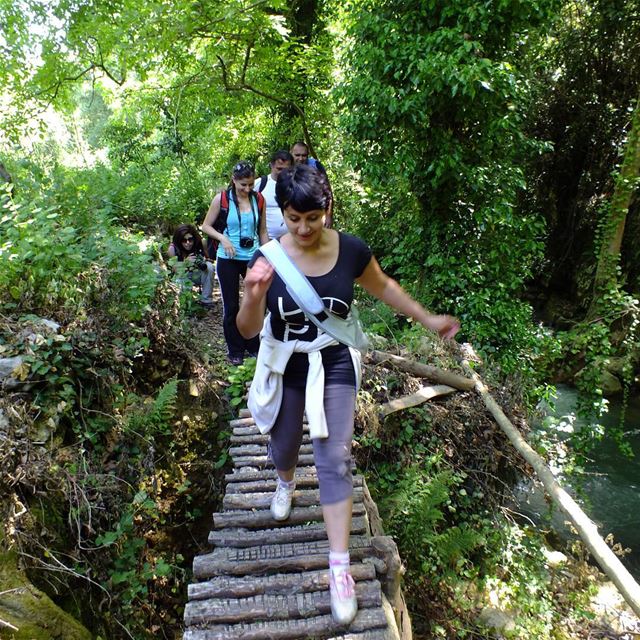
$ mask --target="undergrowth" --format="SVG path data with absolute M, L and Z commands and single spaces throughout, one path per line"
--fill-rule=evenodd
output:
M 364 471 L 388 533 L 394 537 L 406 567 L 404 590 L 412 616 L 415 638 L 507 638 L 553 640 L 582 637 L 590 623 L 587 608 L 595 573 L 582 559 L 570 560 L 571 568 L 552 569 L 546 561 L 547 543 L 542 532 L 512 518 L 505 506 L 518 479 L 531 475 L 529 470 L 488 415 L 477 394 L 459 392 L 451 397 L 389 415 L 380 423 L 370 419 L 371 409 L 360 406 L 356 435 L 356 456 L 359 467 Z M 423 383 L 393 368 L 367 367 L 360 404 L 384 403 L 391 398 L 409 394 Z M 423 337 L 416 344 L 423 352 L 409 354 L 412 359 L 427 355 L 431 363 L 455 369 L 455 349 Z M 524 428 L 521 390 L 504 386 L 497 399 L 514 423 Z M 491 630 L 491 618 L 487 612 L 501 612 L 500 628 Z

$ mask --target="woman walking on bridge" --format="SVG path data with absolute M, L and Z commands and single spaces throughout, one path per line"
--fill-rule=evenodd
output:
M 259 340 L 256 336 L 246 341 L 238 332 L 235 321 L 239 306 L 240 277 L 244 278 L 249 261 L 253 256 L 259 244 L 267 241 L 266 222 L 264 199 L 253 190 L 256 176 L 253 164 L 243 161 L 234 166 L 231 183 L 227 190 L 217 194 L 213 199 L 202 226 L 202 231 L 218 244 L 216 254 L 216 270 L 223 302 L 223 329 L 228 351 L 229 361 L 235 366 L 243 363 L 245 351 L 251 356 L 257 355 Z
M 357 613 L 357 604 L 349 559 L 353 482 L 351 468 L 351 444 L 353 433 L 356 392 L 360 377 L 360 354 L 354 349 L 336 341 L 311 323 L 289 294 L 283 281 L 258 250 L 249 264 L 242 303 L 237 318 L 237 327 L 246 340 L 262 334 L 256 374 L 275 377 L 279 392 L 273 400 L 272 420 L 253 415 L 261 432 L 270 431 L 270 453 L 278 473 L 278 485 L 271 503 L 271 514 L 276 521 L 289 518 L 295 486 L 295 471 L 303 430 L 303 414 L 307 411 L 320 492 L 320 499 L 329 543 L 330 589 L 332 614 L 336 623 L 349 624 Z M 356 282 L 372 295 L 446 338 L 452 338 L 459 329 L 459 322 L 451 316 L 430 314 L 392 279 L 385 275 L 366 244 L 354 236 L 323 227 L 330 193 L 322 174 L 308 165 L 298 165 L 281 173 L 276 186 L 276 194 L 288 231 L 280 240 L 281 246 L 334 314 L 346 318 L 350 311 Z M 269 312 L 265 321 L 265 307 Z

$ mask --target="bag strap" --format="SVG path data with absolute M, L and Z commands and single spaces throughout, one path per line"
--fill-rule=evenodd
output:
M 322 299 L 307 278 L 291 259 L 277 240 L 272 240 L 260 246 L 260 251 L 273 267 L 284 283 L 289 294 L 310 321 L 339 342 L 365 352 L 368 344 L 359 322 L 356 309 L 352 305 L 350 317 L 346 320 L 334 314 L 326 308 Z

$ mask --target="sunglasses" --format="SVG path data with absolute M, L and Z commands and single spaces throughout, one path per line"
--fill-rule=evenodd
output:
M 182 241 L 183 243 L 192 242 L 194 241 L 194 237 L 192 236 L 185 236 Z
M 246 170 L 250 170 L 253 171 L 253 166 L 251 163 L 247 162 L 240 162 L 234 166 L 233 172 L 236 173 L 241 172 Z

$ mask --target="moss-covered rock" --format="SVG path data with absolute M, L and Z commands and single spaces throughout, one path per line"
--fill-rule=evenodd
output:
M 9 640 L 91 640 L 92 634 L 76 620 L 57 606 L 48 596 L 33 586 L 24 573 L 18 567 L 16 554 L 12 552 L 0 552 L 0 619 L 0 636 Z

